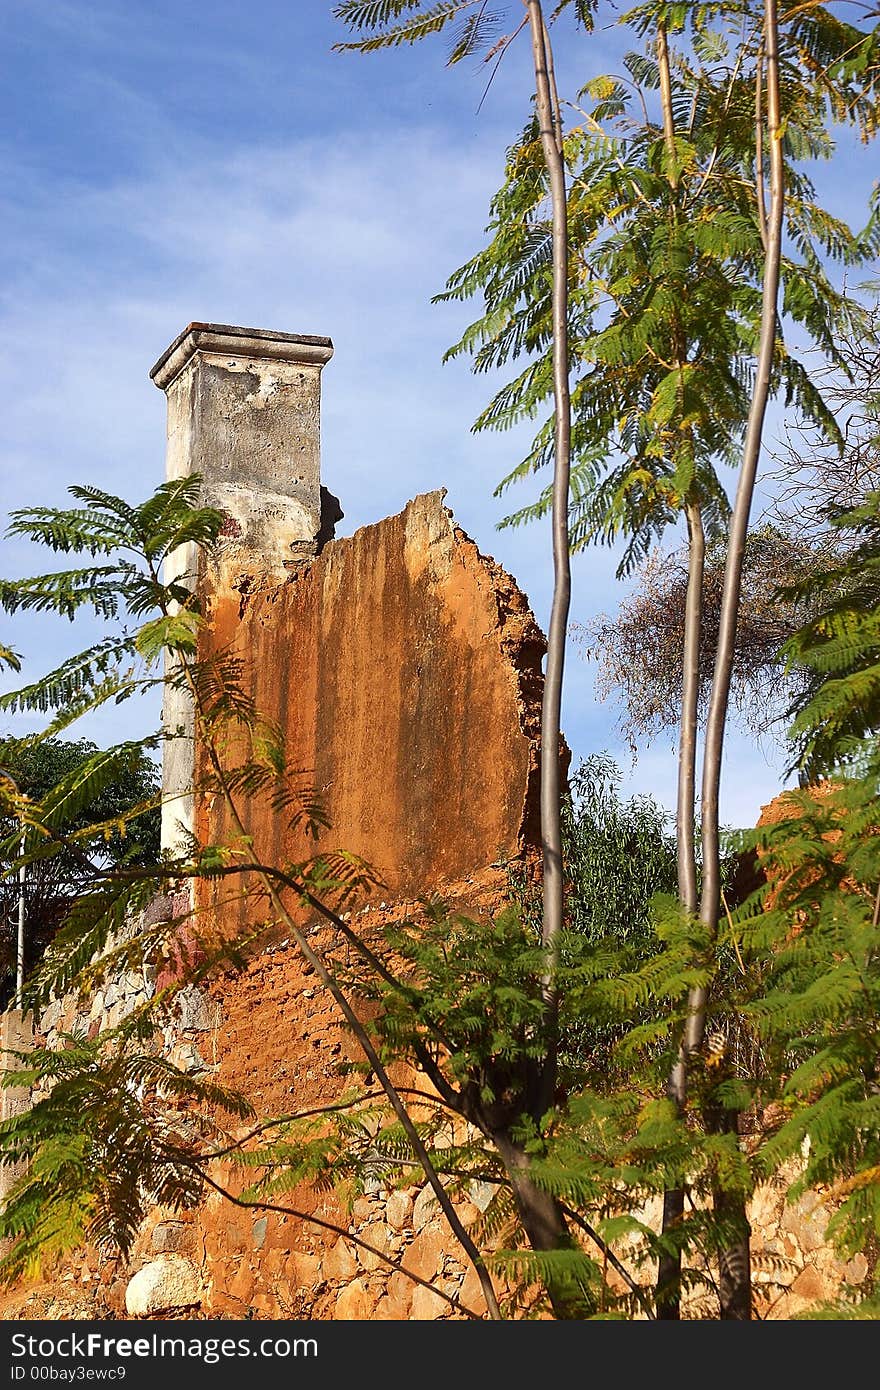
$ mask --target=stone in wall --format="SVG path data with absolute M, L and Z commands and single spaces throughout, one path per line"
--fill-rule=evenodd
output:
M 200 1271 L 191 1261 L 178 1254 L 165 1253 L 145 1265 L 128 1281 L 125 1294 L 125 1310 L 131 1318 L 139 1318 L 162 1313 L 177 1313 L 196 1306 L 201 1302 L 203 1291 Z

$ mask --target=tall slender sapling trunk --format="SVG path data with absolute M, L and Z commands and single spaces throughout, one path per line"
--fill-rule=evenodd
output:
M 779 79 L 778 26 L 776 0 L 765 0 L 763 50 L 763 63 L 759 63 L 756 80 L 760 87 L 763 72 L 766 76 L 766 123 L 770 178 L 770 206 L 765 216 L 763 184 L 761 122 L 757 124 L 756 194 L 765 252 L 758 359 L 735 504 L 731 517 L 718 640 L 706 727 L 701 792 L 702 870 L 700 920 L 710 940 L 717 938 L 721 888 L 720 869 L 719 802 L 723 744 L 733 665 L 745 548 L 775 351 L 784 205 L 784 176 Z M 722 1319 L 744 1320 L 752 1316 L 748 1226 L 722 1255 L 719 1286 Z M 705 1032 L 707 989 L 702 985 L 691 990 L 680 1058 L 673 1072 L 670 1088 L 681 1104 L 686 1097 L 688 1061 L 701 1049 Z
M 556 1010 L 555 989 L 552 978 L 564 914 L 560 766 L 561 705 L 566 636 L 570 606 L 571 586 L 568 517 L 571 437 L 571 412 L 569 387 L 567 198 L 560 113 L 554 78 L 551 47 L 539 0 L 527 0 L 536 83 L 536 106 L 543 154 L 548 173 L 552 208 L 552 342 L 555 421 L 552 529 L 554 581 L 542 706 L 540 797 L 543 868 L 543 940 L 548 952 L 547 1001 L 550 1018 L 550 1053 L 545 1063 L 541 1101 L 548 1108 L 555 1092 L 555 1047 L 553 1021 Z

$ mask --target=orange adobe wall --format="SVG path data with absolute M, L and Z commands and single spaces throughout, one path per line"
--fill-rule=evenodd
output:
M 214 1191 L 186 1226 L 187 1251 L 203 1273 L 202 1316 L 363 1320 L 400 1320 L 468 1316 L 445 1300 L 452 1299 L 476 1313 L 486 1314 L 477 1278 L 449 1231 L 429 1188 L 423 1183 L 396 1189 L 371 1179 L 350 1206 L 325 1188 L 303 1184 L 277 1198 L 288 1214 L 239 1209 Z M 300 1112 L 339 1101 L 353 1086 L 346 1065 L 363 1057 L 332 1002 L 293 946 L 282 943 L 264 948 L 241 975 L 231 972 L 214 980 L 209 993 L 219 1006 L 217 1028 L 201 1042 L 206 1059 L 217 1057 L 216 1080 L 248 1095 L 260 1116 Z M 491 870 L 451 887 L 453 904 L 481 915 L 500 908 L 505 886 L 502 873 Z M 357 931 L 375 948 L 381 948 L 381 925 L 419 915 L 417 904 L 404 902 L 392 908 L 365 905 L 353 916 Z M 470 1226 L 494 1189 L 475 1182 L 469 1195 L 453 1198 L 460 1217 Z M 216 1182 L 235 1193 L 252 1174 L 222 1162 L 211 1170 Z M 157 1222 L 138 1248 L 148 1257 L 169 1226 L 166 1213 L 156 1212 Z M 425 1089 L 424 1075 L 399 1063 L 392 1068 L 396 1084 Z M 311 943 L 332 954 L 332 933 L 315 928 Z M 398 1263 L 425 1283 L 419 1284 L 385 1260 Z M 365 1091 L 380 1094 L 375 1080 L 369 1080 Z M 409 1101 L 415 1118 L 419 1118 L 419 1104 Z
M 318 841 L 318 849 L 341 849 L 364 857 L 384 882 L 386 897 L 419 896 L 538 843 L 537 764 L 544 639 L 516 583 L 456 527 L 439 491 L 416 498 L 399 514 L 327 545 L 316 559 L 298 564 L 285 585 L 261 589 L 249 575 L 230 585 L 222 570 L 207 580 L 208 645 L 214 650 L 231 647 L 246 661 L 258 709 L 282 725 L 289 763 L 315 788 L 332 826 Z M 256 805 L 248 815 L 259 850 L 270 862 L 301 861 L 317 851 L 314 841 L 279 828 L 280 816 Z M 199 807 L 199 835 L 219 841 L 230 834 L 221 804 Z
M 439 490 L 416 498 L 398 514 L 327 544 L 315 559 L 299 561 L 285 583 L 209 565 L 201 582 L 207 623 L 207 652 L 233 650 L 246 664 L 243 682 L 261 711 L 284 730 L 288 766 L 302 770 L 332 823 L 317 843 L 284 828 L 283 817 L 256 802 L 244 816 L 260 854 L 270 863 L 302 860 L 322 849 L 341 849 L 365 858 L 382 881 L 372 903 L 355 904 L 357 930 L 368 940 L 383 921 L 418 917 L 418 900 L 440 889 L 453 908 L 484 914 L 500 908 L 508 891 L 503 864 L 539 845 L 538 772 L 544 638 L 517 583 L 456 526 Z M 287 1199 L 300 1217 L 244 1212 L 215 1194 L 203 1204 L 185 1237 L 204 1278 L 203 1310 L 214 1316 L 407 1319 L 456 1315 L 445 1298 L 482 1310 L 480 1287 L 452 1241 L 429 1190 L 368 1190 L 348 1212 L 331 1193 L 303 1186 Z M 219 1021 L 199 1047 L 220 1082 L 245 1092 L 260 1116 L 306 1110 L 337 1100 L 352 1083 L 347 1067 L 361 1052 L 296 951 L 283 942 L 264 946 L 241 975 L 220 975 L 209 987 Z M 197 803 L 197 830 L 203 841 L 235 838 L 221 801 Z M 245 927 L 248 902 L 220 889 L 222 934 Z M 377 1258 L 359 1240 L 405 1265 L 426 1283 L 416 1284 Z M 216 1178 L 236 1191 L 243 1176 L 219 1164 Z M 163 1249 L 167 1222 L 162 1219 L 144 1244 Z M 480 1214 L 472 1201 L 460 1201 L 462 1216 L 471 1222 Z M 322 946 L 332 954 L 332 935 L 313 925 Z M 398 1081 L 425 1085 L 403 1068 Z

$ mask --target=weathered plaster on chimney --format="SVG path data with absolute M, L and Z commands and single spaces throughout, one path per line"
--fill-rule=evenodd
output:
M 203 502 L 219 507 L 228 517 L 218 550 L 218 562 L 231 580 L 238 570 L 282 578 L 292 562 L 315 554 L 321 526 L 320 465 L 320 373 L 333 351 L 331 340 L 218 325 L 191 324 L 152 368 L 151 378 L 168 396 L 166 475 L 170 480 L 198 472 L 203 478 Z

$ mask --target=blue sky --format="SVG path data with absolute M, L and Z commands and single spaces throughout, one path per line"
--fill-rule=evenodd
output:
M 371 58 L 330 52 L 342 36 L 327 0 L 264 0 L 256 7 L 223 0 L 185 5 L 169 0 L 20 0 L 5 11 L 0 162 L 2 209 L 0 508 L 64 502 L 68 484 L 88 482 L 139 500 L 163 477 L 165 400 L 147 378 L 152 362 L 191 319 L 332 336 L 336 352 L 323 377 L 322 471 L 345 511 L 341 534 L 397 510 L 415 493 L 442 486 L 460 524 L 519 579 L 544 627 L 550 604 L 548 526 L 497 532 L 506 505 L 492 498 L 493 486 L 520 456 L 521 436 L 472 436 L 468 430 L 491 385 L 470 375 L 465 361 L 441 366 L 442 354 L 468 320 L 468 306 L 430 306 L 449 273 L 480 246 L 490 197 L 501 181 L 504 151 L 525 120 L 532 83 L 527 45 L 521 41 L 509 53 L 479 111 L 487 73 L 478 61 L 447 71 L 444 40 Z M 668 739 L 643 752 L 634 768 L 614 732 L 614 708 L 596 701 L 592 670 L 572 647 L 567 666 L 564 725 L 576 758 L 604 748 L 618 753 L 630 791 L 649 791 L 670 807 L 674 801 L 674 766 Z M 772 751 L 734 733 L 729 739 L 721 811 L 728 823 L 749 824 L 780 784 Z M 601 550 L 574 558 L 574 619 L 614 610 L 620 596 L 611 555 Z M 78 632 L 30 619 L 12 625 L 11 641 L 26 656 L 28 680 L 83 640 Z M 873 153 L 848 149 L 828 175 L 832 207 L 861 220 L 873 171 Z M 557 47 L 560 87 L 571 92 L 609 65 L 610 39 L 566 34 Z M 133 714 L 129 705 L 85 731 L 99 739 L 126 736 Z M 24 573 L 45 561 L 6 541 L 3 573 Z

